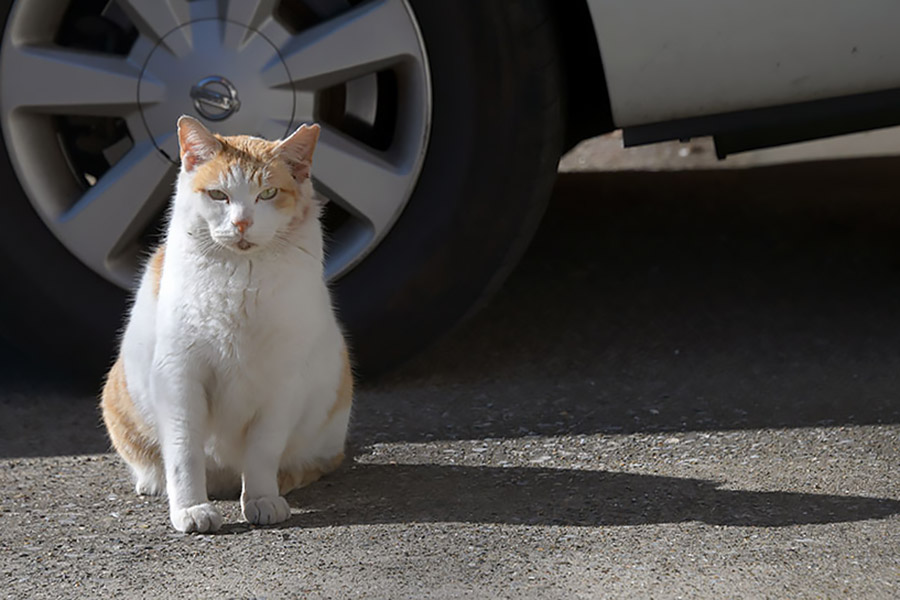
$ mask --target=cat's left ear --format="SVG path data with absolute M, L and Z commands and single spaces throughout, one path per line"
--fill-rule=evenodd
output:
M 277 149 L 279 154 L 291 167 L 295 180 L 301 182 L 309 178 L 313 153 L 319 136 L 320 128 L 317 124 L 308 125 L 304 124 L 288 137 L 278 144 Z
M 192 171 L 195 167 L 208 161 L 222 150 L 222 144 L 199 120 L 183 114 L 178 120 L 177 126 L 180 149 L 180 154 L 183 167 L 187 172 Z

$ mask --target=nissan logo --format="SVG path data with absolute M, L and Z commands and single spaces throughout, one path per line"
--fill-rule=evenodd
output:
M 203 79 L 192 87 L 190 93 L 195 108 L 200 115 L 206 119 L 213 121 L 224 120 L 239 110 L 240 106 L 237 90 L 231 82 L 220 76 L 211 76 Z

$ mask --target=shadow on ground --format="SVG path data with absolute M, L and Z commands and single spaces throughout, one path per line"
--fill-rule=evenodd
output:
M 354 443 L 518 436 L 544 434 L 753 428 L 900 422 L 900 309 L 900 204 L 896 200 L 896 160 L 889 159 L 725 171 L 660 173 L 636 172 L 563 174 L 536 240 L 497 298 L 475 318 L 396 373 L 363 387 L 357 405 L 352 435 Z M 49 378 L 45 368 L 25 365 L 6 348 L 0 378 L 0 457 L 103 452 L 109 448 L 95 407 L 100 381 L 87 386 Z
M 714 482 L 695 479 L 567 469 L 472 467 L 459 466 L 355 464 L 316 484 L 287 496 L 292 505 L 302 511 L 284 526 L 321 527 L 352 524 L 458 522 L 507 524 L 597 526 L 638 525 L 695 521 L 722 526 L 772 527 L 878 519 L 900 513 L 900 502 L 888 499 L 798 493 L 719 490 Z
M 757 428 L 900 422 L 900 303 L 900 203 L 896 202 L 895 159 L 809 164 L 730 171 L 581 173 L 560 176 L 549 212 L 523 261 L 491 304 L 455 334 L 371 389 L 378 399 L 370 409 L 381 412 L 373 428 L 361 423 L 359 437 L 383 441 L 541 434 Z

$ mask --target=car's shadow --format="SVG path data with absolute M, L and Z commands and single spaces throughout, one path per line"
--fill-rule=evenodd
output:
M 896 202 L 895 159 L 697 172 L 563 173 L 544 222 L 522 263 L 488 307 L 453 335 L 370 389 L 366 408 L 378 417 L 359 425 L 359 438 L 387 441 L 541 434 L 759 428 L 900 422 L 900 303 L 900 202 Z
M 722 526 L 770 527 L 854 521 L 883 518 L 900 513 L 900 500 L 800 493 L 740 491 L 719 489 L 715 482 L 694 479 L 586 470 L 423 465 L 386 465 L 353 463 L 314 485 L 291 493 L 287 498 L 298 512 L 283 527 L 324 527 L 359 524 L 452 522 L 539 525 L 584 526 L 638 525 L 695 521 Z

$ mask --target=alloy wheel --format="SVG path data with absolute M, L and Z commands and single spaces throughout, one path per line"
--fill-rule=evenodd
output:
M 182 114 L 193 114 L 224 135 L 246 133 L 273 139 L 282 137 L 304 122 L 318 121 L 323 127 L 313 169 L 314 186 L 326 205 L 324 219 L 328 235 L 326 274 L 334 280 L 364 258 L 386 235 L 406 205 L 417 181 L 427 146 L 431 116 L 431 83 L 423 42 L 413 13 L 406 0 L 374 0 L 358 3 L 341 0 L 159 0 L 81 0 L 67 4 L 48 0 L 18 1 L 11 10 L 0 54 L 0 120 L 13 166 L 31 204 L 55 237 L 86 266 L 122 288 L 132 287 L 144 250 L 160 236 L 162 217 L 177 171 L 176 119 Z

